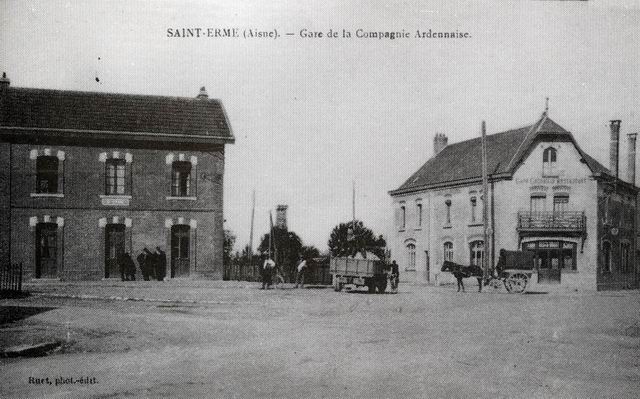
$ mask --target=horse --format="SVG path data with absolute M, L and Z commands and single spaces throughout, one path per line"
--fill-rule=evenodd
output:
M 464 289 L 463 278 L 476 277 L 478 281 L 479 289 L 480 293 L 482 289 L 483 276 L 484 274 L 482 269 L 478 266 L 473 265 L 467 266 L 462 265 L 449 261 L 444 261 L 443 265 L 441 269 L 442 272 L 449 272 L 453 274 L 457 281 L 458 293 L 462 287 L 462 292 L 466 291 Z

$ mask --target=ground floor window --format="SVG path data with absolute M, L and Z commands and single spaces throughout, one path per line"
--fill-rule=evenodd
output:
M 602 267 L 603 272 L 611 272 L 611 246 L 610 242 L 606 241 L 605 240 L 602 244 L 602 255 L 603 269 Z
M 445 242 L 444 245 L 444 260 L 447 261 L 453 261 L 453 243 L 451 242 Z
M 621 254 L 620 253 L 621 270 L 623 273 L 627 273 L 631 271 L 630 266 L 631 262 L 630 261 L 630 245 L 628 242 L 624 242 L 620 244 Z
M 484 242 L 480 240 L 476 241 L 470 242 L 470 264 L 476 266 L 482 267 L 484 255 Z
M 538 270 L 577 270 L 576 255 L 577 257 L 577 243 L 557 240 L 539 240 L 523 244 L 523 249 L 535 253 L 534 263 Z
M 407 245 L 407 265 L 406 270 L 415 270 L 416 266 L 416 249 L 415 245 L 411 243 Z

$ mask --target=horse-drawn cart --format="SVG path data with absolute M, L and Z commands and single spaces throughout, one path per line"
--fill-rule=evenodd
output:
M 495 271 L 490 278 L 486 285 L 489 285 L 498 288 L 501 281 L 509 293 L 524 293 L 534 271 L 534 253 L 529 251 L 511 251 L 502 249 L 500 255 Z
M 463 278 L 477 278 L 479 291 L 482 291 L 483 279 L 485 286 L 489 286 L 497 289 L 503 285 L 509 293 L 524 293 L 534 271 L 534 253 L 527 251 L 509 251 L 504 249 L 500 251 L 500 257 L 495 269 L 489 271 L 488 276 L 486 276 L 482 268 L 476 265 L 467 266 L 458 264 L 450 261 L 444 261 L 441 271 L 452 273 L 456 279 L 458 284 L 458 291 L 464 291 Z

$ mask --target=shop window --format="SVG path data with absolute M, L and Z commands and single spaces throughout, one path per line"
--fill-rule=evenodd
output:
M 416 248 L 414 244 L 411 243 L 406 246 L 407 250 L 407 265 L 406 270 L 415 270 L 416 266 Z
M 543 152 L 543 176 L 557 176 L 557 150 L 552 147 L 547 147 Z
M 602 255 L 603 269 L 602 267 L 603 272 L 611 272 L 611 246 L 610 242 L 606 241 L 605 240 L 602 244 Z
M 626 242 L 624 242 L 620 244 L 620 251 L 621 249 L 620 258 L 621 270 L 623 273 L 627 273 L 631 271 L 630 268 L 630 244 Z
M 36 193 L 49 194 L 58 193 L 58 181 L 59 177 L 58 170 L 60 160 L 55 156 L 38 156 L 36 162 Z
M 185 161 L 174 161 L 172 164 L 171 193 L 172 196 L 192 196 L 191 180 L 191 176 L 192 166 L 191 162 Z
M 445 242 L 444 245 L 444 260 L 447 261 L 453 261 L 454 254 L 453 243 L 451 242 Z
M 484 253 L 484 242 L 480 240 L 476 241 L 470 242 L 470 264 L 476 266 L 482 267 L 483 263 Z

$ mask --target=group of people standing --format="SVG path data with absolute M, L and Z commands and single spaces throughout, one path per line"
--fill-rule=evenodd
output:
M 160 247 L 156 247 L 156 251 L 152 252 L 147 248 L 145 247 L 142 252 L 136 257 L 142 276 L 145 281 L 154 280 L 162 281 L 166 275 L 166 269 L 167 265 L 166 254 Z M 127 251 L 118 257 L 118 265 L 122 281 L 135 281 L 136 266 L 131 256 Z

